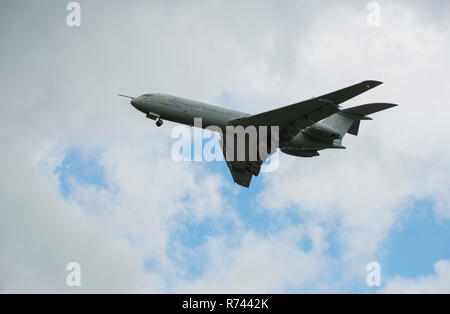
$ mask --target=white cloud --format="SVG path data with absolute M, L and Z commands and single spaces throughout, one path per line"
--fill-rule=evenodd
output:
M 70 205 L 65 202 L 51 183 L 40 173 L 38 168 L 16 152 L 1 156 L 2 170 L 3 175 L 0 177 L 2 206 L 0 236 L 1 257 L 0 280 L 2 292 L 77 292 L 65 286 L 66 264 L 72 261 L 78 261 L 82 266 L 84 291 L 117 291 L 122 286 L 128 286 L 131 290 L 146 287 L 149 291 L 160 289 L 163 285 L 160 276 L 145 273 L 142 263 L 142 252 L 132 249 L 130 243 L 114 235 L 105 224 L 95 221 L 84 215 L 81 208 L 75 205 Z
M 60 157 L 53 157 L 52 151 L 47 152 L 50 162 L 45 168 L 39 168 L 40 162 L 27 157 L 28 149 L 12 151 L 0 157 L 4 175 L 0 179 L 2 206 L 2 227 L 0 232 L 2 256 L 0 275 L 2 284 L 0 290 L 7 292 L 25 291 L 40 292 L 60 291 L 75 292 L 65 286 L 65 265 L 73 260 L 81 264 L 83 277 L 81 291 L 138 291 L 157 292 L 165 291 L 166 287 L 160 274 L 147 272 L 143 262 L 149 258 L 158 260 L 165 267 L 176 267 L 165 257 L 169 235 L 177 230 L 173 222 L 174 215 L 183 214 L 186 221 L 222 216 L 221 178 L 207 173 L 201 167 L 184 163 L 177 163 L 167 160 L 168 149 L 158 151 L 158 145 L 144 145 L 142 141 L 137 141 L 132 145 L 121 145 L 119 151 L 116 146 L 103 153 L 100 162 L 104 167 L 109 185 L 107 189 L 71 181 L 73 191 L 68 200 L 62 198 L 58 190 L 58 180 L 52 172 L 43 170 L 50 166 L 57 167 Z
M 236 239 L 231 240 L 223 237 L 210 239 L 205 247 L 207 257 L 211 259 L 207 265 L 203 275 L 198 279 L 191 282 L 181 282 L 177 288 L 178 291 L 185 291 L 193 293 L 200 293 L 206 291 L 213 293 L 281 293 L 303 288 L 307 285 L 310 289 L 314 288 L 316 283 L 328 275 L 329 263 L 328 259 L 322 255 L 314 252 L 307 253 L 298 248 L 296 244 L 302 237 L 299 228 L 291 228 L 276 234 L 264 236 L 251 232 L 247 232 L 236 235 L 239 237 L 238 244 L 234 244 Z

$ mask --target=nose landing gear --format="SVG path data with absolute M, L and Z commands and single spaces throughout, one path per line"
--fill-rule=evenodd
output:
M 157 114 L 149 112 L 149 113 L 146 114 L 146 117 L 149 119 L 156 120 L 156 125 L 157 127 L 161 127 L 163 124 L 163 119 L 162 121 L 159 115 L 160 114 Z

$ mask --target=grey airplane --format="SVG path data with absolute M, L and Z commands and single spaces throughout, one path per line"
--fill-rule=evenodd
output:
M 383 83 L 376 81 L 365 81 L 346 88 L 304 101 L 287 106 L 254 115 L 162 93 L 148 93 L 138 97 L 133 97 L 119 94 L 119 96 L 130 98 L 133 106 L 138 110 L 145 114 L 147 118 L 155 120 L 158 127 L 163 126 L 163 120 L 194 126 L 194 118 L 202 118 L 202 128 L 216 126 L 223 130 L 224 134 L 227 126 L 241 126 L 245 128 L 252 126 L 258 127 L 265 126 L 270 127 L 277 126 L 279 131 L 277 145 L 281 152 L 294 156 L 303 157 L 312 157 L 319 156 L 319 151 L 326 149 L 346 149 L 342 144 L 343 137 L 347 134 L 358 135 L 361 120 L 372 120 L 369 115 L 398 105 L 387 103 L 372 103 L 345 109 L 339 105 Z M 248 188 L 253 176 L 258 176 L 262 165 L 268 158 L 268 156 L 261 157 L 259 153 L 257 160 L 237 160 L 229 157 L 224 153 L 225 159 L 235 183 Z M 223 146 L 225 136 L 222 136 L 222 151 L 224 151 Z

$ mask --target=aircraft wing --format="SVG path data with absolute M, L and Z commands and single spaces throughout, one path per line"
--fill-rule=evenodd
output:
M 229 168 L 234 181 L 236 183 L 244 187 L 248 188 L 252 179 L 255 174 L 249 168 L 253 168 L 257 171 L 258 175 L 262 164 L 262 162 L 243 162 L 231 161 L 233 162 L 226 161 Z
M 239 125 L 246 127 L 251 125 L 256 126 L 280 126 L 280 141 L 289 141 L 299 133 L 303 129 L 319 121 L 340 111 L 338 105 L 382 84 L 382 82 L 374 81 L 365 81 L 343 89 L 291 105 L 266 112 L 243 118 L 230 121 L 230 125 Z
M 252 161 L 248 160 L 248 156 L 247 155 L 244 161 L 238 161 L 236 154 L 237 150 L 236 141 L 235 144 L 235 154 L 232 161 L 227 160 L 227 156 L 225 152 L 226 142 L 226 137 L 222 137 L 220 141 L 225 160 L 233 178 L 234 182 L 244 187 L 248 188 L 253 177 L 259 175 L 261 167 L 265 160 L 261 160 L 258 153 L 258 160 Z M 246 139 L 246 145 L 248 145 L 248 141 Z

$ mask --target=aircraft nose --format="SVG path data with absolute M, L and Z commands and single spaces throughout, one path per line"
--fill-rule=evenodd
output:
M 136 108 L 136 109 L 141 111 L 143 104 L 142 106 L 142 101 L 138 100 L 140 99 L 135 98 L 130 101 L 130 102 L 132 106 Z
M 146 111 L 146 106 L 143 99 L 141 98 L 135 98 L 130 101 L 130 102 L 133 107 L 140 111 L 145 113 Z

